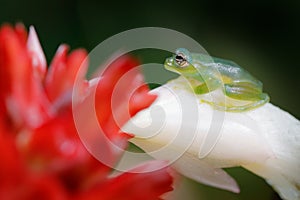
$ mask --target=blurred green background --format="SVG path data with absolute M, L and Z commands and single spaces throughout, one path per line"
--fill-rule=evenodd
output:
M 155 26 L 173 29 L 188 35 L 196 40 L 212 55 L 233 60 L 242 66 L 264 83 L 265 90 L 271 97 L 272 102 L 300 119 L 300 110 L 299 106 L 300 98 L 299 58 L 300 34 L 300 1 L 262 1 L 256 0 L 248 2 L 240 1 L 226 1 L 220 2 L 207 0 L 203 1 L 147 1 L 113 1 L 55 0 L 49 1 L 29 0 L 25 1 L 17 0 L 0 0 L 0 23 L 8 22 L 12 23 L 23 22 L 26 26 L 34 25 L 38 33 L 48 60 L 53 56 L 59 44 L 66 43 L 70 45 L 72 49 L 82 47 L 91 50 L 102 41 L 115 34 L 133 28 L 148 26 Z M 175 193 L 178 199 L 192 200 L 197 199 L 239 199 L 244 200 L 249 199 L 277 199 L 272 190 L 262 179 L 240 168 L 228 170 L 237 180 L 241 187 L 241 193 L 237 195 L 194 183 L 190 180 L 184 179 L 179 190 Z M 141 61 L 163 62 L 165 55 L 150 53 L 145 53 L 140 56 Z M 148 72 L 147 76 L 155 76 L 155 73 Z

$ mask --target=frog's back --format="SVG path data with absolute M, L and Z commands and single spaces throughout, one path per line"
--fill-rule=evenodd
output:
M 209 68 L 211 67 L 213 69 L 218 70 L 224 80 L 229 80 L 229 82 L 235 83 L 241 82 L 255 85 L 257 87 L 262 88 L 262 83 L 254 77 L 248 72 L 233 61 L 223 59 L 209 56 L 210 55 L 198 54 L 193 54 L 192 57 L 193 57 L 193 61 L 198 62 L 198 64 L 205 66 Z

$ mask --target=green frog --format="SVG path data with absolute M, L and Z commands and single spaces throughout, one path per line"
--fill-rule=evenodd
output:
M 212 57 L 208 55 L 196 53 L 192 53 L 183 48 L 179 48 L 172 57 L 166 59 L 164 65 L 167 70 L 177 73 L 185 77 L 189 82 L 192 87 L 195 94 L 202 95 L 216 90 L 221 89 L 226 98 L 235 100 L 229 104 L 212 101 L 204 101 L 219 110 L 234 112 L 241 112 L 251 110 L 261 106 L 270 101 L 269 95 L 263 92 L 263 86 L 261 82 L 255 78 L 248 72 L 235 63 L 231 61 L 219 58 Z M 238 102 L 246 102 L 245 104 L 237 103 Z

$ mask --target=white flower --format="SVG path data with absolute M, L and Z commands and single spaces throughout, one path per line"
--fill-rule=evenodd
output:
M 269 103 L 251 111 L 235 113 L 216 111 L 209 105 L 200 101 L 204 98 L 209 98 L 209 95 L 196 96 L 187 86 L 182 76 L 152 91 L 159 96 L 157 100 L 147 109 L 140 112 L 122 129 L 136 135 L 131 141 L 140 147 L 156 159 L 165 159 L 170 161 L 175 169 L 184 175 L 197 181 L 206 184 L 236 192 L 240 191 L 234 179 L 229 176 L 222 168 L 241 166 L 264 178 L 284 199 L 295 200 L 300 198 L 300 122 L 288 113 Z

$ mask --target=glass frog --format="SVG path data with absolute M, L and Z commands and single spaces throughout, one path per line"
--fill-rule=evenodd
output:
M 269 96 L 262 91 L 263 87 L 262 83 L 245 70 L 235 63 L 231 61 L 223 59 L 212 57 L 208 55 L 196 53 L 190 53 L 187 49 L 179 48 L 172 57 L 166 59 L 164 65 L 167 70 L 177 73 L 185 77 L 189 82 L 193 89 L 195 94 L 200 95 L 209 93 L 218 89 L 222 89 L 223 93 L 227 99 L 233 99 L 233 102 L 246 102 L 245 104 L 235 103 L 228 104 L 211 101 L 204 101 L 219 110 L 237 112 L 247 111 L 263 105 L 269 101 Z

